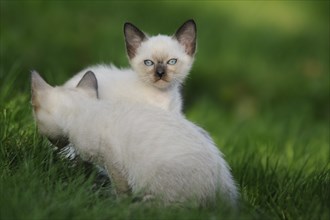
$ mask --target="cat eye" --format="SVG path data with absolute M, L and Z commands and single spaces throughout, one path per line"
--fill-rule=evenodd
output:
M 144 64 L 147 66 L 151 66 L 155 63 L 153 61 L 149 60 L 144 60 Z
M 176 64 L 177 63 L 177 59 L 173 58 L 173 59 L 168 60 L 167 64 L 172 65 Z

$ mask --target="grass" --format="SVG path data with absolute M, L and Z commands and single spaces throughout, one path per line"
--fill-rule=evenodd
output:
M 239 3 L 217 2 L 197 3 L 155 3 L 57 2 L 25 2 L 1 1 L 0 25 L 0 189 L 0 219 L 221 219 L 330 219 L 330 212 L 328 206 L 330 201 L 329 124 L 329 2 L 283 2 L 261 3 L 253 2 Z M 185 112 L 188 118 L 208 130 L 226 156 L 241 191 L 241 208 L 236 212 L 219 203 L 216 207 L 202 209 L 161 208 L 131 204 L 131 198 L 117 200 L 110 192 L 110 186 L 100 184 L 94 171 L 87 170 L 81 164 L 75 165 L 62 158 L 51 148 L 49 143 L 37 134 L 30 105 L 29 70 L 36 68 L 52 84 L 60 84 L 85 66 L 99 62 L 112 62 L 121 66 L 128 65 L 125 56 L 121 28 L 124 21 L 129 20 L 151 33 L 172 33 L 185 19 L 193 17 L 197 20 L 199 49 L 194 67 L 184 88 Z M 161 6 L 163 10 L 157 11 L 158 23 L 139 12 Z M 167 17 L 168 11 L 175 16 Z

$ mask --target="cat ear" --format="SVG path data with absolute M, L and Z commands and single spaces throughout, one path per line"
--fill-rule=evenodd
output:
M 32 91 L 44 90 L 47 89 L 52 88 L 34 69 L 32 72 L 31 70 L 31 87 Z
M 37 109 L 39 105 L 39 101 L 40 97 L 37 95 L 41 92 L 43 92 L 51 88 L 52 88 L 37 72 L 33 70 L 32 72 L 31 70 L 31 91 L 32 97 L 31 101 L 33 106 L 35 110 Z
M 135 26 L 133 24 L 126 22 L 124 25 L 124 29 L 125 41 L 126 45 L 127 53 L 130 59 L 131 59 L 136 55 L 136 51 L 139 46 L 140 48 L 141 43 L 147 39 L 146 35 Z
M 94 97 L 98 98 L 98 83 L 95 74 L 91 71 L 87 71 L 80 81 L 77 86 L 77 88 L 80 88 L 86 91 Z
M 196 37 L 197 33 L 196 24 L 193 19 L 191 19 L 187 21 L 178 29 L 173 37 L 173 38 L 178 40 L 180 44 L 184 46 L 185 48 L 186 53 L 191 56 L 193 56 L 195 52 L 196 48 Z

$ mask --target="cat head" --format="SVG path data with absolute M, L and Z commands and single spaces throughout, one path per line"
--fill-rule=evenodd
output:
M 40 134 L 45 136 L 55 145 L 60 148 L 69 144 L 64 125 L 67 119 L 66 118 L 75 114 L 74 105 L 77 101 L 82 101 L 86 98 L 97 98 L 97 81 L 93 72 L 89 71 L 85 74 L 78 84 L 76 88 L 53 87 L 48 84 L 36 71 L 32 71 L 31 78 L 31 87 L 32 97 L 31 101 L 33 108 L 34 117 Z
M 124 28 L 125 41 L 128 57 L 133 70 L 136 72 L 143 82 L 161 89 L 165 89 L 182 83 L 188 74 L 192 66 L 196 49 L 196 23 L 192 20 L 188 20 L 180 27 L 173 36 L 160 35 L 149 37 L 132 24 L 130 23 L 125 23 Z

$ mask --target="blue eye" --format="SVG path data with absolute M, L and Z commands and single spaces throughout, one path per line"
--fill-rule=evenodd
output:
M 151 66 L 155 63 L 153 61 L 149 60 L 144 60 L 144 64 L 147 66 Z
M 176 64 L 177 63 L 177 59 L 173 58 L 173 59 L 168 60 L 167 64 L 172 65 Z

